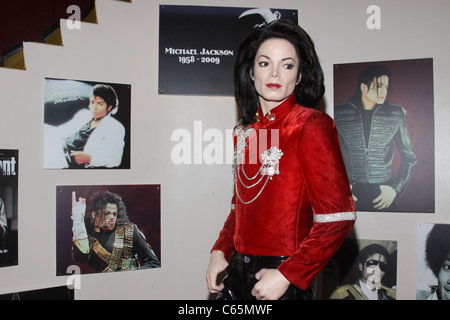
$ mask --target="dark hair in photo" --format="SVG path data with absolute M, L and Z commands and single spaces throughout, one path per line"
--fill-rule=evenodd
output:
M 386 276 L 392 269 L 390 265 L 392 257 L 388 250 L 383 246 L 377 243 L 373 243 L 368 245 L 359 251 L 356 258 L 346 274 L 343 278 L 340 283 L 342 285 L 347 284 L 351 284 L 356 283 L 361 276 L 361 271 L 359 267 L 359 263 L 360 264 L 364 265 L 369 257 L 374 254 L 378 254 L 383 255 L 388 266 L 388 271 L 386 272 Z M 383 282 L 387 282 L 389 277 L 389 276 L 383 278 Z
M 128 216 L 126 207 L 120 195 L 109 191 L 99 191 L 92 196 L 90 204 L 90 208 L 88 212 L 95 212 L 96 216 L 103 213 L 103 209 L 109 204 L 113 204 L 117 205 L 117 225 L 130 223 Z M 88 232 L 93 230 L 94 226 L 94 220 L 89 213 L 86 216 L 87 222 L 87 226 Z
M 266 40 L 275 38 L 288 40 L 294 47 L 300 60 L 299 71 L 302 74 L 301 81 L 296 87 L 294 91 L 298 103 L 306 107 L 312 108 L 316 108 L 325 91 L 323 71 L 316 53 L 314 45 L 308 34 L 299 26 L 290 20 L 285 19 L 281 19 L 273 22 L 263 28 L 253 30 L 242 42 L 239 48 L 234 72 L 235 94 L 236 102 L 242 113 L 243 117 L 243 124 L 249 124 L 254 122 L 254 117 L 259 106 L 259 98 L 250 75 L 254 67 L 254 61 L 258 50 L 261 44 Z
M 447 259 L 450 252 L 450 225 L 444 224 L 435 224 L 432 229 L 429 233 L 426 240 L 425 249 L 425 259 L 427 264 L 435 276 L 437 277 L 444 261 Z
M 358 259 L 358 263 L 364 264 L 368 258 L 369 257 L 374 254 L 378 254 L 383 255 L 385 259 L 387 264 L 389 265 L 391 256 L 388 251 L 385 247 L 379 244 L 375 243 L 374 243 L 365 247 L 359 252 Z
M 98 84 L 93 87 L 92 91 L 91 96 L 96 96 L 101 98 L 106 102 L 107 106 L 112 106 L 112 110 L 118 107 L 118 97 L 116 92 L 111 86 L 103 84 Z
M 373 65 L 375 66 L 370 66 L 366 68 L 359 74 L 355 91 L 355 95 L 361 96 L 361 92 L 360 85 L 364 84 L 369 88 L 374 80 L 384 75 L 389 76 L 387 77 L 391 78 L 391 74 L 390 70 L 386 67 L 381 65 Z

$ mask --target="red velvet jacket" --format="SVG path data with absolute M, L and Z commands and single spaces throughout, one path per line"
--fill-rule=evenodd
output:
M 222 250 L 228 259 L 234 250 L 248 255 L 281 256 L 291 256 L 277 268 L 292 284 L 302 289 L 306 289 L 319 271 L 324 267 L 340 246 L 351 230 L 356 218 L 356 213 L 349 183 L 342 158 L 335 126 L 333 120 L 325 113 L 298 105 L 293 95 L 270 112 L 274 118 L 264 117 L 259 109 L 260 120 L 245 128 L 238 125 L 235 129 L 235 145 L 238 164 L 235 175 L 235 192 L 230 213 L 212 250 Z M 275 173 L 270 178 L 261 166 L 261 154 L 271 148 L 282 153 L 278 164 L 269 165 L 267 169 L 274 169 Z M 244 131 L 249 136 L 244 140 Z

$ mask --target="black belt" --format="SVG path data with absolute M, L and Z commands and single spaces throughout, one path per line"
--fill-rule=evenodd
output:
M 241 261 L 245 264 L 251 266 L 256 269 L 261 268 L 276 268 L 287 259 L 290 257 L 288 256 L 260 256 L 243 254 L 238 252 L 234 252 L 230 259 L 236 259 Z

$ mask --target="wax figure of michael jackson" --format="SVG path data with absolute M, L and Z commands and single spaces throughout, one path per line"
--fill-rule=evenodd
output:
M 255 30 L 241 43 L 235 67 L 235 97 L 244 117 L 234 130 L 235 158 L 234 168 L 235 190 L 229 215 L 219 236 L 212 249 L 207 275 L 207 285 L 211 293 L 219 293 L 217 299 L 313 299 L 315 291 L 315 277 L 338 249 L 351 230 L 356 219 L 356 212 L 340 149 L 334 122 L 329 116 L 315 108 L 324 94 L 323 73 L 311 39 L 303 29 L 291 21 L 277 20 L 264 28 Z M 217 283 L 218 274 L 225 270 L 227 274 L 221 284 Z

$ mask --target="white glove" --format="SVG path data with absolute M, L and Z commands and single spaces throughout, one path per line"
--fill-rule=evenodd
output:
M 72 194 L 72 211 L 71 218 L 73 221 L 72 232 L 73 230 L 73 241 L 85 239 L 88 237 L 84 221 L 85 214 L 86 208 L 86 200 L 80 197 L 78 203 L 76 200 L 75 191 Z

